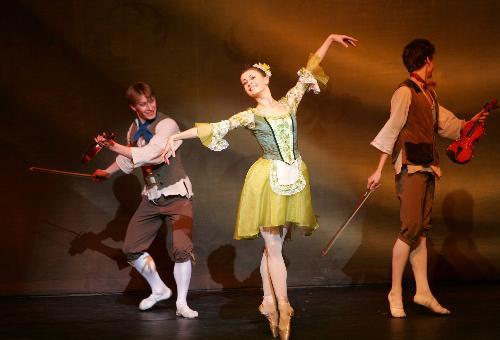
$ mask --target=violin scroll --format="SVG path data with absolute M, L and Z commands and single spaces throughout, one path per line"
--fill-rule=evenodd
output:
M 498 109 L 498 104 L 497 99 L 494 99 L 490 102 L 485 104 L 484 107 L 483 107 L 486 112 L 490 112 L 495 110 Z

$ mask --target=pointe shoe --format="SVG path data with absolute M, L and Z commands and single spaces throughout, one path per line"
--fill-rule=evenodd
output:
M 191 309 L 189 307 L 187 304 L 183 304 L 181 305 L 176 305 L 177 309 L 176 312 L 176 316 L 183 316 L 181 317 L 192 319 L 198 317 L 198 312 Z
M 263 301 L 259 308 L 258 308 L 261 314 L 265 316 L 269 322 L 269 326 L 272 334 L 273 339 L 274 338 L 278 337 L 278 317 L 279 319 L 278 311 L 274 302 L 273 300 L 273 303 L 266 303 L 266 301 Z
M 159 293 L 153 293 L 148 297 L 142 300 L 139 305 L 139 309 L 144 311 L 145 310 L 152 308 L 157 302 L 164 300 L 166 300 L 171 297 L 172 293 L 172 292 L 169 288 L 165 286 L 166 289 Z
M 397 318 L 402 318 L 406 317 L 406 313 L 405 312 L 402 304 L 400 305 L 396 304 L 393 297 L 392 296 L 391 292 L 389 292 L 388 297 L 389 304 L 390 310 L 392 317 Z
M 290 326 L 291 318 L 294 314 L 294 311 L 288 301 L 284 302 L 280 302 L 278 305 L 279 310 L 280 314 L 279 321 L 279 331 L 280 339 L 283 340 L 288 340 L 290 336 Z
M 447 309 L 440 305 L 439 303 L 432 294 L 428 294 L 430 295 L 415 295 L 413 300 L 417 304 L 425 307 L 429 309 L 433 312 L 437 314 L 444 315 L 448 315 L 452 313 Z

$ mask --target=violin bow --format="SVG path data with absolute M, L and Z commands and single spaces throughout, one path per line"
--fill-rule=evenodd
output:
M 342 232 L 347 226 L 357 213 L 364 204 L 368 198 L 374 190 L 370 189 L 367 189 L 366 191 L 359 200 L 355 206 L 351 214 L 342 225 L 334 234 L 326 246 L 322 251 L 322 256 L 326 256 L 337 240 Z
M 60 175 L 72 176 L 81 177 L 91 177 L 92 175 L 87 173 L 83 173 L 66 171 L 45 168 L 35 167 L 31 167 L 30 166 L 29 171 L 33 172 L 42 173 L 46 173 Z

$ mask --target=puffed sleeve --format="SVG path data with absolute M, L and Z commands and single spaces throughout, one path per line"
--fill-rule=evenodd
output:
M 411 104 L 412 97 L 411 90 L 406 86 L 400 86 L 395 92 L 392 97 L 391 102 L 390 116 L 388 120 L 372 142 L 370 144 L 382 152 L 388 154 L 392 154 L 395 143 L 407 120 L 409 108 Z
M 245 127 L 251 129 L 255 127 L 254 114 L 249 110 L 247 110 L 234 115 L 228 119 L 215 123 L 196 123 L 198 137 L 203 145 L 214 151 L 221 151 L 227 148 L 229 144 L 224 138 L 228 132 L 239 127 Z
M 438 134 L 442 137 L 452 139 L 459 139 L 460 135 L 462 129 L 465 124 L 465 121 L 456 117 L 452 112 L 440 105 L 439 107 Z
M 298 81 L 294 87 L 288 91 L 285 97 L 288 106 L 295 112 L 305 92 L 312 90 L 316 95 L 320 90 L 318 82 L 322 83 L 325 86 L 329 78 L 319 64 L 319 58 L 314 54 L 310 56 L 305 68 L 301 68 L 298 72 L 299 77 Z

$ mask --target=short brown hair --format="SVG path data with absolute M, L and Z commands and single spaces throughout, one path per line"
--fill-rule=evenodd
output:
M 435 47 L 429 40 L 425 39 L 415 39 L 405 46 L 402 56 L 403 62 L 409 73 L 419 69 L 425 65 L 427 58 L 432 60 L 435 52 Z
M 143 95 L 149 100 L 150 99 L 155 98 L 154 92 L 151 86 L 148 84 L 144 82 L 137 82 L 128 87 L 126 91 L 126 98 L 129 104 L 130 105 L 131 105 L 135 104 L 140 96 Z

